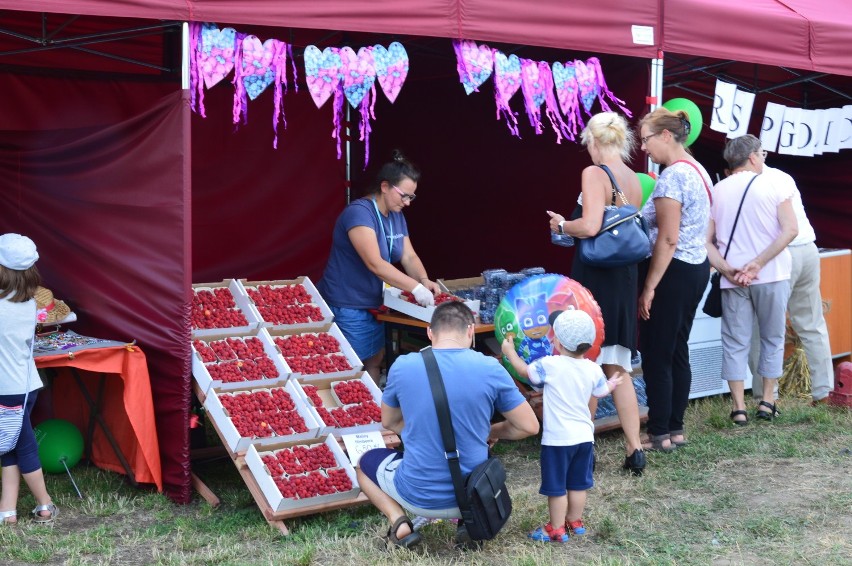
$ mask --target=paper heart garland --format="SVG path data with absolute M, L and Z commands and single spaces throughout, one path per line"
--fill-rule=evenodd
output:
M 492 75 L 494 62 L 492 49 L 485 45 L 477 46 L 475 42 L 468 40 L 454 40 L 453 45 L 457 59 L 457 70 L 463 87 L 468 95 L 475 91 L 478 92 L 478 88 Z
M 392 42 L 387 49 L 380 45 L 374 45 L 372 53 L 377 80 L 386 96 L 391 103 L 395 102 L 409 72 L 409 59 L 405 48 L 398 42 Z
M 564 66 L 561 62 L 553 62 L 552 69 L 553 79 L 558 101 L 561 109 L 564 114 L 569 115 L 578 99 L 578 86 L 576 76 L 576 71 L 573 62 L 568 61 Z
M 346 98 L 354 109 L 358 109 L 362 101 L 373 88 L 376 78 L 376 71 L 373 64 L 372 47 L 361 47 L 356 54 L 352 48 L 346 46 L 339 50 L 341 61 L 341 74 L 343 78 L 343 90 Z
M 545 104 L 545 112 L 557 136 L 557 143 L 561 143 L 563 136 L 574 139 L 574 134 L 562 120 L 554 93 L 553 79 L 550 65 L 543 61 L 538 62 L 527 59 L 521 59 L 521 88 L 524 98 L 526 110 L 531 123 L 534 127 L 537 135 L 542 133 L 541 122 L 541 105 Z
M 587 115 L 590 115 L 590 110 L 595 100 L 598 96 L 599 88 L 595 71 L 593 66 L 587 66 L 585 62 L 577 59 L 574 63 L 579 91 L 579 98 Z
M 270 84 L 274 84 L 273 147 L 277 148 L 277 127 L 280 116 L 283 120 L 282 97 L 287 84 L 286 73 L 286 62 L 288 47 L 286 43 L 272 38 L 262 43 L 256 36 L 237 33 L 236 37 L 237 49 L 235 60 L 235 74 L 233 82 L 235 89 L 233 109 L 233 122 L 237 125 L 242 115 L 244 123 L 247 123 L 247 97 L 252 100 L 256 99 Z
M 248 97 L 252 100 L 256 99 L 268 86 L 274 82 L 276 73 L 276 68 L 279 64 L 279 59 L 282 53 L 286 53 L 286 44 L 276 39 L 269 39 L 262 43 L 256 36 L 250 35 L 243 40 L 242 48 L 241 69 L 240 75 Z
M 579 107 L 579 88 L 576 77 L 576 70 L 573 62 L 568 61 L 564 65 L 560 62 L 555 62 L 552 66 L 552 73 L 555 90 L 560 109 L 566 117 L 568 121 L 568 126 L 572 134 L 576 134 L 578 127 L 584 125 Z
M 506 120 L 507 126 L 513 135 L 520 137 L 517 125 L 516 113 L 512 112 L 508 103 L 521 86 L 521 66 L 520 59 L 514 54 L 507 56 L 501 52 L 495 50 L 493 55 L 494 65 L 494 76 L 495 98 L 498 119 L 502 113 Z
M 236 31 L 232 28 L 218 29 L 214 23 L 203 23 L 201 29 L 201 41 L 199 46 L 198 57 L 199 69 L 206 88 L 210 89 L 228 75 L 234 67 L 235 45 Z
M 328 100 L 338 87 L 342 63 L 338 47 L 327 47 L 321 51 L 315 45 L 310 45 L 305 48 L 304 55 L 306 80 L 310 94 L 318 109 Z
M 536 134 L 541 134 L 541 115 L 540 108 L 546 99 L 546 88 L 547 86 L 541 77 L 539 63 L 528 59 L 520 59 L 521 71 L 521 85 L 522 93 L 524 98 L 525 108 L 531 124 L 535 129 Z

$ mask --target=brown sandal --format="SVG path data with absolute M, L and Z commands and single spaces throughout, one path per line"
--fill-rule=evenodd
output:
M 411 520 L 405 515 L 403 515 L 394 522 L 393 524 L 388 530 L 386 537 L 387 542 L 394 547 L 399 547 L 408 549 L 414 547 L 422 541 L 422 538 L 419 532 L 415 531 Z M 407 524 L 412 532 L 401 539 L 397 538 L 397 531 L 402 524 Z

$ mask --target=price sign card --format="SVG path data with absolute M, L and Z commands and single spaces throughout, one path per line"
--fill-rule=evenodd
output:
M 385 448 L 386 446 L 381 432 L 377 431 L 371 431 L 367 432 L 341 435 L 350 460 L 353 466 L 357 466 L 358 462 L 363 454 L 369 450 L 376 448 Z

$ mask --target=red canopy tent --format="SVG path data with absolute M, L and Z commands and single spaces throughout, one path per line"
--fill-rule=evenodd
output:
M 560 271 L 568 260 L 546 246 L 539 218 L 554 201 L 568 212 L 579 189 L 571 182 L 588 162 L 580 147 L 522 129 L 523 140 L 508 136 L 503 124 L 495 120 L 490 88 L 465 98 L 455 75 L 455 62 L 446 38 L 470 38 L 532 58 L 559 60 L 569 49 L 571 59 L 604 53 L 630 57 L 601 57 L 610 87 L 638 114 L 645 108 L 649 59 L 679 37 L 663 17 L 677 8 L 654 1 L 601 0 L 590 5 L 549 0 L 532 4 L 515 0 L 371 1 L 291 0 L 287 2 L 244 0 L 238 2 L 175 0 L 143 2 L 95 0 L 13 2 L 0 0 L 0 9 L 26 10 L 0 13 L 0 85 L 5 97 L 0 115 L 0 196 L 6 204 L 0 214 L 0 230 L 27 233 L 40 245 L 45 280 L 79 311 L 78 332 L 139 341 L 149 358 L 166 489 L 179 502 L 190 497 L 187 426 L 190 395 L 188 304 L 191 283 L 231 277 L 278 278 L 306 274 L 318 279 L 330 244 L 330 227 L 346 200 L 345 172 L 330 139 L 330 106 L 317 110 L 304 91 L 284 97 L 288 128 L 279 134 L 279 150 L 271 150 L 270 96 L 252 103 L 249 123 L 235 131 L 229 121 L 232 91 L 224 83 L 206 92 L 207 120 L 192 114 L 179 82 L 179 21 L 211 21 L 296 44 L 371 45 L 383 33 L 410 45 L 413 72 L 397 104 L 378 103 L 371 150 L 374 167 L 398 145 L 423 166 L 422 196 L 408 214 L 414 240 L 432 273 L 447 277 L 467 276 L 488 267 L 521 268 L 539 264 Z M 657 45 L 633 45 L 632 25 L 655 27 Z M 361 188 L 374 170 L 361 171 L 363 147 L 356 143 L 352 186 Z M 758 45 L 743 43 L 737 59 L 757 62 Z M 709 39 L 690 54 L 719 57 Z M 93 38 L 122 37 L 122 42 L 91 44 Z M 812 63 L 798 68 L 821 69 L 822 57 Z M 773 29 L 763 19 L 755 29 Z M 473 254 L 482 264 L 470 265 Z

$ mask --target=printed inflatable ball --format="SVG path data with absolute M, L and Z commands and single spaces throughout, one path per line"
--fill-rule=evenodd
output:
M 75 466 L 82 457 L 84 449 L 84 441 L 81 433 L 73 423 L 60 419 L 52 419 L 43 422 L 36 426 L 34 430 L 38 445 L 38 454 L 43 470 L 48 473 L 60 473 L 65 472 L 63 460 L 68 468 Z
M 530 277 L 513 286 L 506 294 L 498 306 L 494 319 L 496 339 L 501 343 L 507 334 L 514 336 L 515 350 L 528 363 L 543 356 L 552 354 L 555 340 L 549 317 L 554 313 L 571 309 L 581 309 L 591 316 L 597 330 L 594 344 L 584 357 L 594 360 L 599 355 L 604 336 L 604 325 L 600 308 L 590 292 L 578 282 L 559 274 L 544 274 Z M 526 380 L 517 374 L 505 358 L 504 364 L 513 377 L 526 384 Z

